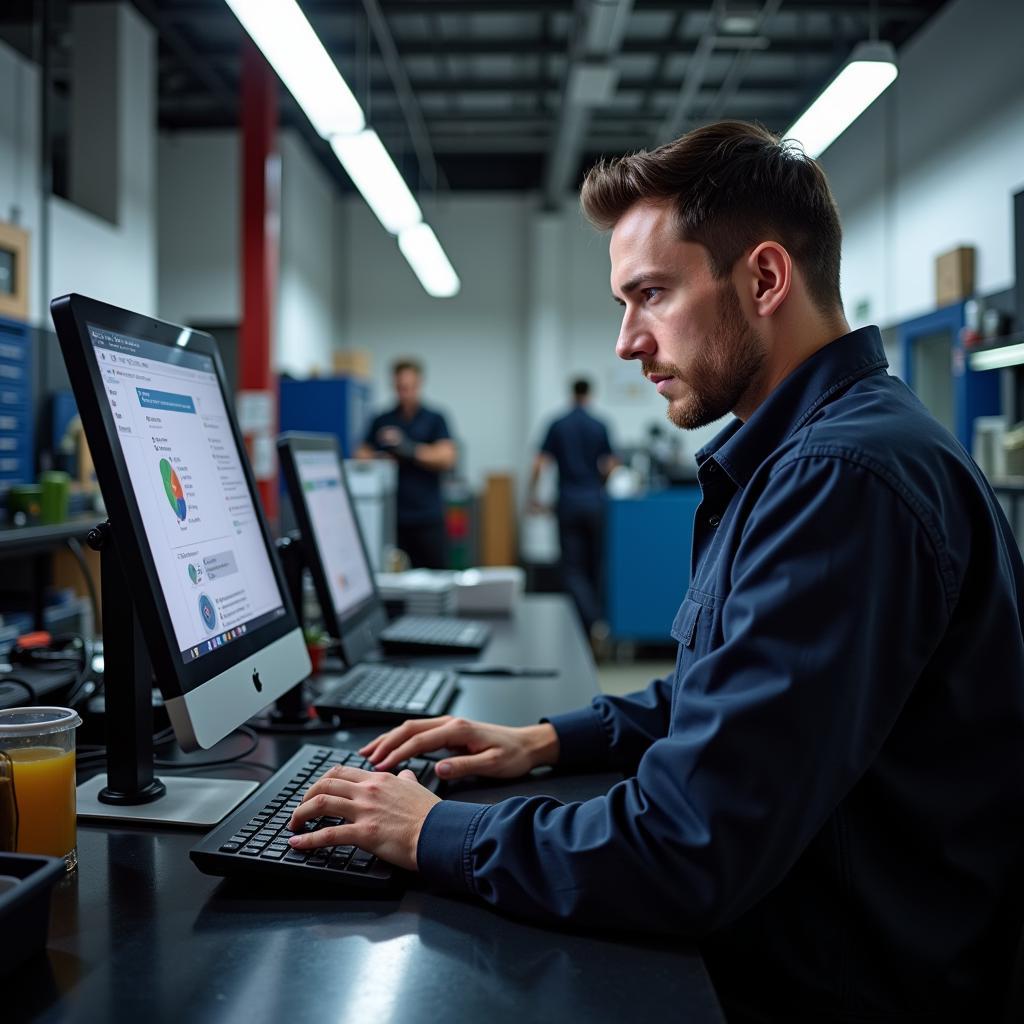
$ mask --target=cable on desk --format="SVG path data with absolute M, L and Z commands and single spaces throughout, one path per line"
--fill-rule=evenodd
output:
M 26 691 L 30 704 L 35 704 L 37 701 L 37 695 L 35 689 L 27 682 L 13 675 L 0 675 L 0 687 L 7 683 L 13 683 L 21 687 Z
M 174 769 L 189 770 L 197 768 L 230 764 L 247 757 L 257 748 L 259 741 L 257 734 L 251 729 L 245 726 L 240 726 L 228 736 L 233 736 L 236 732 L 248 738 L 249 744 L 246 749 L 230 757 L 209 759 L 196 762 L 185 762 L 154 759 L 154 766 L 163 769 Z

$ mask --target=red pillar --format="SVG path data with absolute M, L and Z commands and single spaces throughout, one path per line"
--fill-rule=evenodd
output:
M 272 520 L 277 516 L 276 456 L 274 438 L 277 428 L 277 384 L 272 369 L 272 335 L 278 262 L 280 179 L 280 165 L 276 147 L 278 113 L 276 76 L 250 37 L 243 36 L 241 84 L 242 170 L 242 320 L 240 334 L 238 415 L 266 515 Z

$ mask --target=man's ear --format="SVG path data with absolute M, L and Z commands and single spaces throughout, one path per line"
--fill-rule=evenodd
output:
M 788 295 L 793 284 L 793 263 L 788 251 L 778 242 L 766 241 L 758 244 L 747 256 L 744 265 L 746 286 L 748 290 L 747 297 L 755 314 L 762 317 L 770 316 L 777 311 Z

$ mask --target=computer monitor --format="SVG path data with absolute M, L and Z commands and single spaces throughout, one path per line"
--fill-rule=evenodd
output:
M 310 662 L 258 496 L 229 397 L 217 347 L 211 336 L 73 294 L 53 300 L 51 310 L 92 457 L 126 584 L 130 589 L 156 678 L 179 744 L 186 750 L 210 747 L 310 674 Z
M 337 440 L 333 435 L 287 433 L 278 440 L 278 448 L 283 476 L 304 543 L 307 561 L 322 611 L 326 630 L 340 641 L 342 656 L 347 664 L 354 665 L 375 647 L 380 633 L 387 623 L 386 611 L 380 598 L 346 478 Z

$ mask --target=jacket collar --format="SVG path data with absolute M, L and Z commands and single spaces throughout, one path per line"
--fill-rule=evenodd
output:
M 888 367 L 878 327 L 868 326 L 842 336 L 819 349 L 778 385 L 745 424 L 736 418 L 695 455 L 699 467 L 713 457 L 739 488 L 745 486 L 759 465 L 822 406 L 856 381 Z

